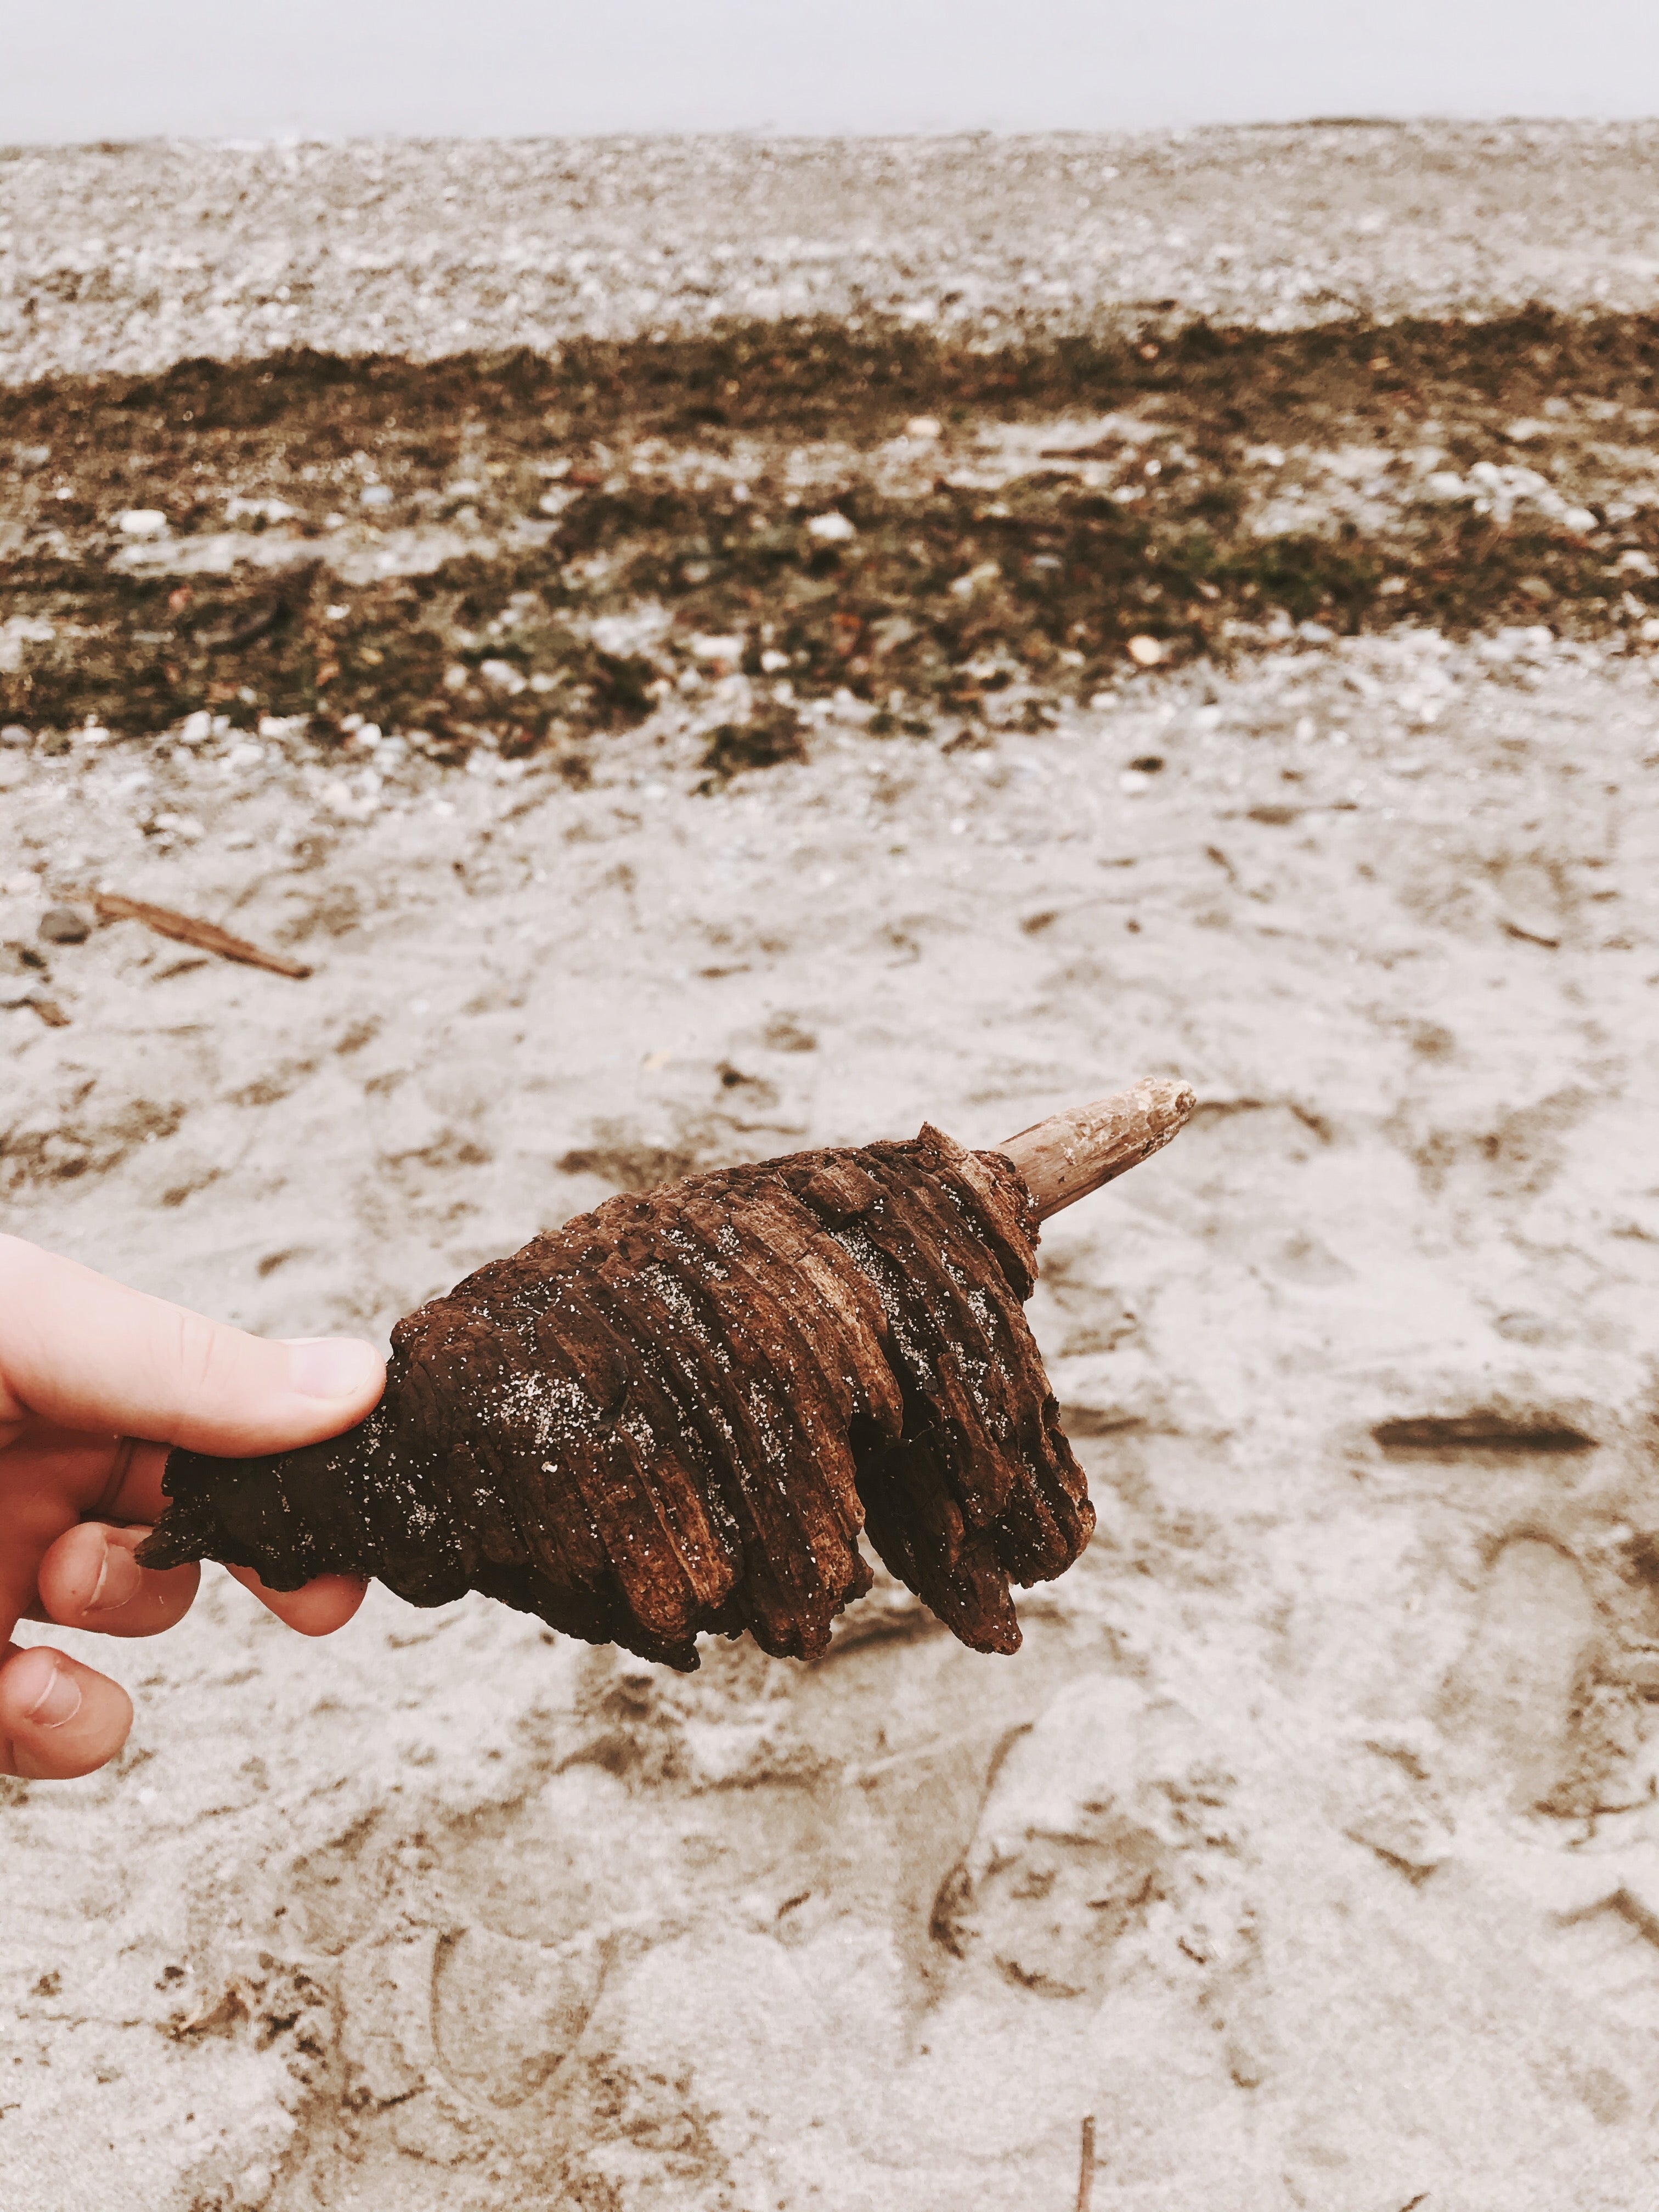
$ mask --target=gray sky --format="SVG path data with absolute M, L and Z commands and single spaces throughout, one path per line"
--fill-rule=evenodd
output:
M 732 129 L 792 132 L 1128 127 L 1341 114 L 1652 115 L 1659 112 L 1659 0 L 0 0 L 0 142 L 80 141 L 165 134 L 215 137 L 380 134 L 522 135 Z

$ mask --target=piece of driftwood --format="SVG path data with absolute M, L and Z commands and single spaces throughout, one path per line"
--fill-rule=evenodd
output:
M 621 1194 L 469 1278 L 398 1325 L 384 1399 L 363 1423 L 333 1441 L 267 1458 L 223 1460 L 175 1450 L 164 1478 L 171 1504 L 137 1556 L 155 1567 L 207 1558 L 254 1569 L 271 1589 L 290 1589 L 325 1571 L 373 1575 L 416 1605 L 440 1605 L 476 1589 L 579 1636 L 689 1669 L 700 1632 L 749 1633 L 770 1654 L 809 1658 L 825 1650 L 835 1616 L 872 1586 L 859 1536 L 966 1644 L 1012 1652 L 1021 1639 L 1009 1588 L 1058 1577 L 1083 1549 L 1095 1519 L 1022 1306 L 1034 1287 L 1038 1221 L 1164 1145 L 1192 1112 L 1192 1092 L 1164 1082 L 1037 1126 L 996 1152 L 968 1152 L 928 1125 L 912 1140 L 808 1152 L 694 1176 L 647 1195 Z
M 90 901 L 100 917 L 106 921 L 130 920 L 138 921 L 155 933 L 193 946 L 230 961 L 253 966 L 299 981 L 311 976 L 311 967 L 239 938 L 212 923 L 118 894 L 95 893 Z

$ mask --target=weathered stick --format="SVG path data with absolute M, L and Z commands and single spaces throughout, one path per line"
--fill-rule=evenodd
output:
M 215 924 L 118 894 L 94 893 L 91 902 L 100 918 L 108 921 L 126 919 L 138 921 L 156 933 L 234 962 L 252 965 L 297 980 L 306 979 L 313 973 L 309 966 L 241 939 Z
M 1122 1092 L 1085 1107 L 1062 1111 L 1011 1137 L 996 1148 L 1014 1164 L 1034 1200 L 1043 1220 L 1097 1189 L 1164 1147 L 1188 1121 L 1197 1105 L 1195 1092 L 1187 1085 L 1170 1079 L 1146 1079 Z
M 1094 2184 L 1096 2174 L 1096 2121 L 1093 2114 L 1083 2118 L 1081 2129 L 1079 2178 L 1076 2212 L 1091 2212 Z

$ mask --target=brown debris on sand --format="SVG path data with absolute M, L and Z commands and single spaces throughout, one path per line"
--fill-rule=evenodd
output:
M 437 1606 L 476 1588 L 570 1633 L 690 1669 L 699 1632 L 750 1633 L 768 1653 L 807 1658 L 826 1649 L 834 1617 L 872 1586 L 858 1535 L 970 1647 L 1008 1653 L 1021 1640 L 1009 1587 L 1058 1577 L 1080 1553 L 1095 1520 L 1022 1307 L 1034 1284 L 1037 1206 L 1008 1158 L 971 1152 L 927 1126 L 915 1140 L 809 1152 L 696 1176 L 647 1196 L 621 1194 L 473 1275 L 398 1327 L 385 1398 L 367 1421 L 338 1439 L 271 1458 L 225 1461 L 176 1450 L 167 1471 L 171 1504 L 141 1556 L 157 1566 L 205 1557 L 252 1568 L 277 1589 L 331 1571 L 374 1575 L 414 1604 Z
M 422 360 L 285 352 L 241 362 L 190 361 L 155 377 L 82 377 L 0 391 L 0 499 L 12 515 L 0 720 L 50 758 L 71 750 L 89 723 L 128 743 L 199 725 L 192 747 L 260 738 L 332 763 L 383 732 L 434 765 L 543 757 L 578 782 L 611 742 L 653 716 L 696 713 L 707 793 L 808 755 L 817 709 L 849 702 L 871 738 L 967 739 L 1012 721 L 1031 733 L 1154 671 L 1233 664 L 1297 629 L 1308 643 L 1427 628 L 1456 637 L 1503 624 L 1645 653 L 1659 641 L 1659 517 L 1648 492 L 1659 321 L 1651 313 L 1566 317 L 1532 306 L 1474 324 L 1360 315 L 1290 331 L 1189 323 L 980 342 L 878 318 L 717 323 L 710 329 Z M 128 508 L 135 474 L 158 506 Z M 712 713 L 727 674 L 749 680 Z M 130 537 L 124 513 L 159 526 Z
M 311 976 L 310 966 L 253 945 L 210 922 L 118 894 L 97 893 L 90 902 L 102 921 L 133 920 L 141 923 L 154 933 L 239 963 L 251 965 L 299 981 Z

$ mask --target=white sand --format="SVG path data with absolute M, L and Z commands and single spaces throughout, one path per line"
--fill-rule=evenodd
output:
M 893 313 L 992 332 L 1171 312 L 1285 326 L 1352 314 L 1464 314 L 1542 301 L 1560 307 L 1650 309 L 1659 297 L 1659 216 L 1652 186 L 1659 124 L 1518 123 L 1314 130 L 1267 126 L 1133 137 L 780 142 L 749 138 L 216 149 L 179 145 L 0 153 L 0 375 L 15 381 L 67 368 L 151 369 L 192 354 L 256 353 L 291 344 L 427 355 L 702 323 L 720 315 Z

